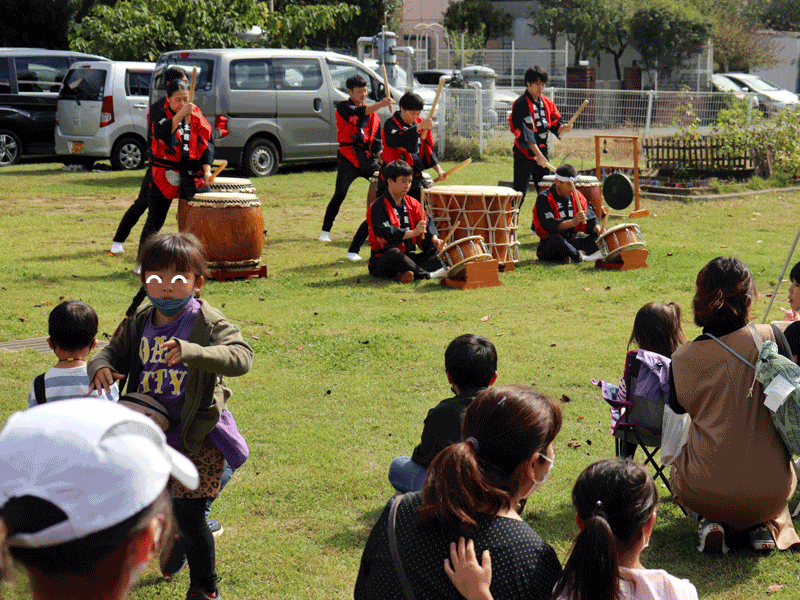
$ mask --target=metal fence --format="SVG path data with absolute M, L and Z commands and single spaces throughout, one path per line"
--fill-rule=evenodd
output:
M 478 65 L 490 67 L 496 72 L 498 85 L 514 87 L 523 85 L 525 71 L 531 66 L 540 65 L 548 74 L 550 83 L 557 85 L 566 85 L 567 53 L 566 48 L 562 50 L 518 50 L 513 48 L 500 50 L 488 50 L 452 49 L 439 52 L 437 68 L 445 68 L 458 69 L 468 65 Z
M 743 101 L 754 107 L 758 106 L 757 95 L 714 92 L 630 91 L 610 89 L 592 90 L 560 88 L 548 88 L 544 93 L 555 102 L 566 122 L 586 99 L 590 105 L 577 117 L 571 136 L 593 137 L 596 133 L 639 135 L 661 134 L 668 135 L 685 127 L 693 127 L 700 133 L 708 133 L 721 111 Z M 510 136 L 508 121 L 511 104 L 508 99 L 513 93 L 520 94 L 520 89 L 498 88 L 494 90 L 460 89 L 445 88 L 438 106 L 438 152 L 443 156 L 446 150 L 446 137 L 473 139 L 482 155 L 488 137 Z

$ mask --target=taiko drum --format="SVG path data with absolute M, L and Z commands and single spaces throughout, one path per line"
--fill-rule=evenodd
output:
M 597 244 L 606 261 L 612 261 L 624 250 L 629 250 L 642 249 L 646 247 L 645 243 L 638 225 L 631 223 L 624 223 L 611 228 L 605 231 L 597 240 Z
M 595 176 L 587 175 L 579 175 L 576 184 L 576 189 L 583 194 L 591 205 L 595 213 L 598 218 L 602 217 L 603 213 L 602 204 L 602 184 Z M 550 188 L 553 184 L 555 180 L 554 175 L 547 175 L 538 183 L 539 191 Z
M 487 260 L 491 260 L 492 258 L 482 236 L 477 235 L 460 239 L 453 242 L 444 247 L 439 253 L 439 257 L 446 262 L 448 269 L 447 276 L 451 277 L 459 275 L 467 263 Z

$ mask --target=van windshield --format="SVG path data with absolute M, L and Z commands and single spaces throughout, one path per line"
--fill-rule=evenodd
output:
M 58 98 L 74 98 L 80 100 L 94 100 L 101 101 L 104 95 L 107 73 L 106 69 L 78 68 L 68 72 Z

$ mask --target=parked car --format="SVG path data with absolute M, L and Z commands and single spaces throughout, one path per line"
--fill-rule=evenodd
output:
M 794 108 L 800 105 L 800 99 L 797 94 L 787 90 L 781 89 L 757 76 L 744 73 L 724 73 L 723 76 L 732 81 L 746 91 L 758 94 L 758 100 L 759 108 L 766 114 L 773 114 L 783 108 Z
M 18 163 L 22 156 L 33 154 L 53 154 L 55 150 L 54 140 L 56 101 L 61 83 L 71 64 L 79 60 L 109 60 L 100 56 L 68 51 L 47 50 L 34 48 L 0 48 L 0 167 Z
M 441 77 L 444 76 L 452 78 L 456 75 L 457 71 L 452 69 L 424 69 L 415 71 L 414 78 L 422 85 L 437 87 Z
M 713 90 L 722 94 L 731 95 L 740 100 L 748 102 L 751 108 L 758 109 L 759 103 L 757 97 L 724 75 L 720 74 L 713 74 L 711 78 L 711 82 Z
M 250 178 L 273 175 L 280 164 L 335 160 L 338 149 L 335 111 L 337 103 L 348 98 L 345 80 L 358 72 L 367 80 L 368 97 L 373 103 L 385 97 L 382 77 L 355 58 L 332 52 L 283 49 L 197 49 L 172 51 L 159 56 L 150 87 L 150 103 L 163 94 L 163 71 L 170 66 L 180 65 L 191 74 L 194 66 L 198 69 L 194 100 L 214 128 L 215 158 L 227 160 L 230 167 L 241 167 Z M 402 92 L 393 88 L 391 92 L 393 99 L 398 100 Z M 387 108 L 380 111 L 381 119 L 390 116 Z
M 147 139 L 150 79 L 156 63 L 138 62 L 112 62 L 75 62 L 65 78 L 59 94 L 56 115 L 55 145 L 57 154 L 88 163 L 101 158 L 109 158 L 113 168 L 120 170 L 132 170 L 144 167 L 148 156 Z

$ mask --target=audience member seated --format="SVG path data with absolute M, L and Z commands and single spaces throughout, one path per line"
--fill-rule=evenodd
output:
M 471 334 L 464 334 L 454 339 L 445 350 L 445 370 L 448 381 L 455 396 L 441 402 L 429 410 L 425 419 L 420 442 L 414 450 L 411 457 L 401 456 L 394 459 L 389 467 L 389 482 L 400 492 L 418 491 L 422 489 L 429 464 L 442 449 L 461 440 L 462 415 L 477 394 L 484 388 L 491 386 L 497 378 L 497 356 L 494 344 L 486 338 Z

